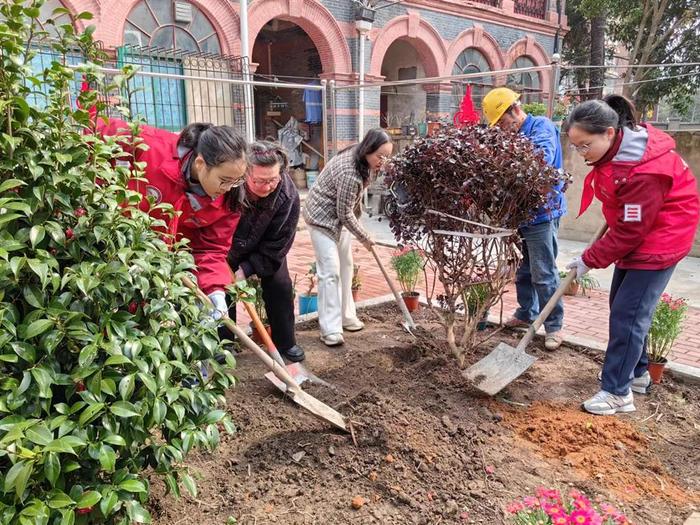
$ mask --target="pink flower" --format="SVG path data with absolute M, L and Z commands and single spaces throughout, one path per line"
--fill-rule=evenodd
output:
M 543 503 L 542 508 L 545 512 L 551 518 L 562 516 L 566 516 L 566 512 L 560 505 L 554 504 Z
M 548 489 L 544 487 L 538 487 L 536 491 L 537 497 L 542 498 L 556 502 L 561 502 L 561 496 L 559 491 L 554 489 Z
M 568 525 L 569 521 L 568 522 L 569 518 L 564 514 L 560 515 L 554 516 L 550 516 L 552 524 L 555 525 Z
M 599 515 L 591 509 L 574 509 L 569 516 L 569 524 L 574 525 L 601 525 L 602 521 Z
M 523 500 L 523 504 L 528 508 L 532 509 L 541 507 L 540 506 L 540 502 L 538 498 L 531 496 L 526 496 Z
M 515 514 L 525 509 L 524 504 L 519 501 L 514 501 L 508 505 L 506 509 L 508 513 Z

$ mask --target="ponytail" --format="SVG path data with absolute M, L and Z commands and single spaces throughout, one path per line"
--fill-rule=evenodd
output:
M 280 165 L 280 173 L 283 174 L 288 171 L 289 163 L 289 158 L 283 146 L 277 142 L 265 140 L 266 141 L 257 141 L 252 143 L 249 148 L 249 154 L 250 164 L 265 167 Z
M 567 119 L 564 126 L 565 131 L 574 126 L 578 127 L 588 133 L 595 134 L 601 134 L 611 127 L 617 130 L 627 127 L 632 129 L 636 128 L 637 124 L 634 105 L 625 97 L 618 95 L 608 95 L 602 100 L 590 100 L 576 106 Z
M 637 126 L 636 110 L 634 104 L 624 96 L 612 94 L 603 98 L 603 101 L 609 105 L 617 114 L 619 119 L 618 128 L 626 127 L 634 130 Z
M 206 123 L 192 123 L 185 127 L 180 134 L 177 144 L 177 148 L 182 148 L 190 150 L 195 150 L 199 142 L 202 133 L 211 128 L 214 124 Z

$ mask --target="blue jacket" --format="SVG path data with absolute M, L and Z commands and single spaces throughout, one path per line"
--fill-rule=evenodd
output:
M 544 152 L 544 160 L 553 167 L 559 169 L 563 167 L 562 149 L 559 130 L 548 117 L 532 116 L 528 114 L 519 132 L 529 138 L 532 143 Z M 546 222 L 561 217 L 567 213 L 567 202 L 562 190 L 564 185 L 563 180 L 553 188 L 547 204 L 537 210 L 537 214 L 529 224 L 532 225 Z

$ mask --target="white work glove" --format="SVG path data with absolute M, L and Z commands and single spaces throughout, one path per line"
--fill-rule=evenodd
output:
M 568 265 L 567 263 L 566 269 L 571 270 L 576 269 L 576 278 L 578 279 L 587 273 L 590 269 L 584 262 L 581 257 L 575 257 Z
M 226 300 L 226 296 L 225 292 L 221 290 L 216 291 L 211 293 L 208 296 L 212 303 L 213 303 L 214 307 L 210 314 L 213 319 L 217 321 L 224 317 L 228 316 L 228 306 Z
M 244 273 L 242 269 L 239 268 L 239 269 L 235 271 L 234 275 L 235 279 L 236 282 L 245 281 L 247 278 Z

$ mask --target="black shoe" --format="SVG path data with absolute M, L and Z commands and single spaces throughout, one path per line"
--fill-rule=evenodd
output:
M 290 361 L 293 362 L 300 362 L 305 359 L 305 355 L 303 349 L 297 345 L 296 345 L 287 350 L 280 350 L 280 354 Z

